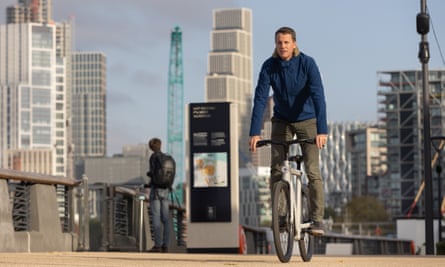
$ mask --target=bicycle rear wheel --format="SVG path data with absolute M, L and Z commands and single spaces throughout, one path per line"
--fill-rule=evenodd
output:
M 294 243 L 294 235 L 295 231 L 294 224 L 291 220 L 290 194 L 289 190 L 289 186 L 285 181 L 280 181 L 275 183 L 272 193 L 273 198 L 272 201 L 272 227 L 276 252 L 278 257 L 281 262 L 287 262 L 291 259 Z
M 300 255 L 303 260 L 303 261 L 307 262 L 311 260 L 313 252 L 314 246 L 314 237 L 309 233 L 308 229 L 303 229 L 301 233 L 301 238 L 302 239 L 298 240 Z M 310 219 L 310 205 L 308 188 L 303 186 L 302 190 L 301 201 L 302 201 L 301 205 L 302 209 L 301 208 L 302 215 L 301 213 L 302 222 L 300 223 L 308 222 Z

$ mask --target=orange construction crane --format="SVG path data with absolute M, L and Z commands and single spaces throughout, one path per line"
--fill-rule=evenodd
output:
M 406 217 L 409 218 L 411 217 L 413 211 L 416 206 L 419 199 L 423 191 L 425 186 L 425 182 L 424 179 L 423 179 L 419 188 L 419 190 L 411 206 L 410 207 L 409 212 L 408 212 Z M 445 144 L 445 140 L 441 140 L 439 145 L 440 146 L 436 147 L 436 152 L 432 160 L 432 164 L 430 165 L 434 166 L 439 156 L 440 151 L 444 148 Z M 442 216 L 445 216 L 445 196 L 442 201 L 441 210 Z

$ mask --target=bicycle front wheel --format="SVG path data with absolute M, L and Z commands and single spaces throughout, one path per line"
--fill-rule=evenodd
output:
M 289 185 L 283 181 L 279 181 L 274 184 L 272 192 L 273 199 L 272 200 L 272 226 L 274 241 L 275 246 L 277 255 L 280 261 L 284 263 L 289 261 L 292 255 L 294 243 L 294 235 L 295 231 L 294 224 L 291 220 L 291 215 L 290 196 Z
M 301 239 L 298 241 L 300 254 L 301 258 L 306 262 L 310 261 L 312 257 L 314 246 L 314 237 L 309 233 L 308 229 L 303 229 L 301 233 Z M 308 222 L 310 219 L 310 210 L 309 191 L 307 187 L 303 187 L 302 190 L 301 199 L 302 203 L 301 208 L 301 216 L 302 220 L 301 223 Z

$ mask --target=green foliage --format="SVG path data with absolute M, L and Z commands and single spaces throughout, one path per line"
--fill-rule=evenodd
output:
M 270 220 L 264 220 L 260 222 L 260 226 L 263 227 L 270 227 L 272 225 L 272 221 Z
M 353 223 L 368 222 L 381 222 L 389 220 L 389 215 L 385 209 L 383 204 L 376 198 L 371 196 L 361 196 L 359 197 L 355 197 L 349 202 L 348 202 L 343 210 L 344 213 L 343 216 L 349 218 Z
M 436 243 L 436 249 L 437 255 L 445 255 L 445 241 L 440 241 Z
M 337 218 L 338 216 L 335 210 L 333 210 L 335 209 L 331 207 L 327 207 L 325 208 L 324 217 L 326 219 L 331 218 L 334 220 L 332 221 L 337 221 Z

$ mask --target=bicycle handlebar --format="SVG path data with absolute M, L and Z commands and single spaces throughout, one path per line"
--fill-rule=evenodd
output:
M 281 145 L 285 147 L 287 147 L 293 144 L 300 144 L 305 143 L 310 144 L 314 144 L 316 143 L 315 138 L 309 138 L 307 139 L 295 139 L 287 141 L 278 141 L 267 139 L 265 139 L 257 141 L 256 146 L 256 147 L 260 147 L 265 146 L 271 144 L 277 145 Z

